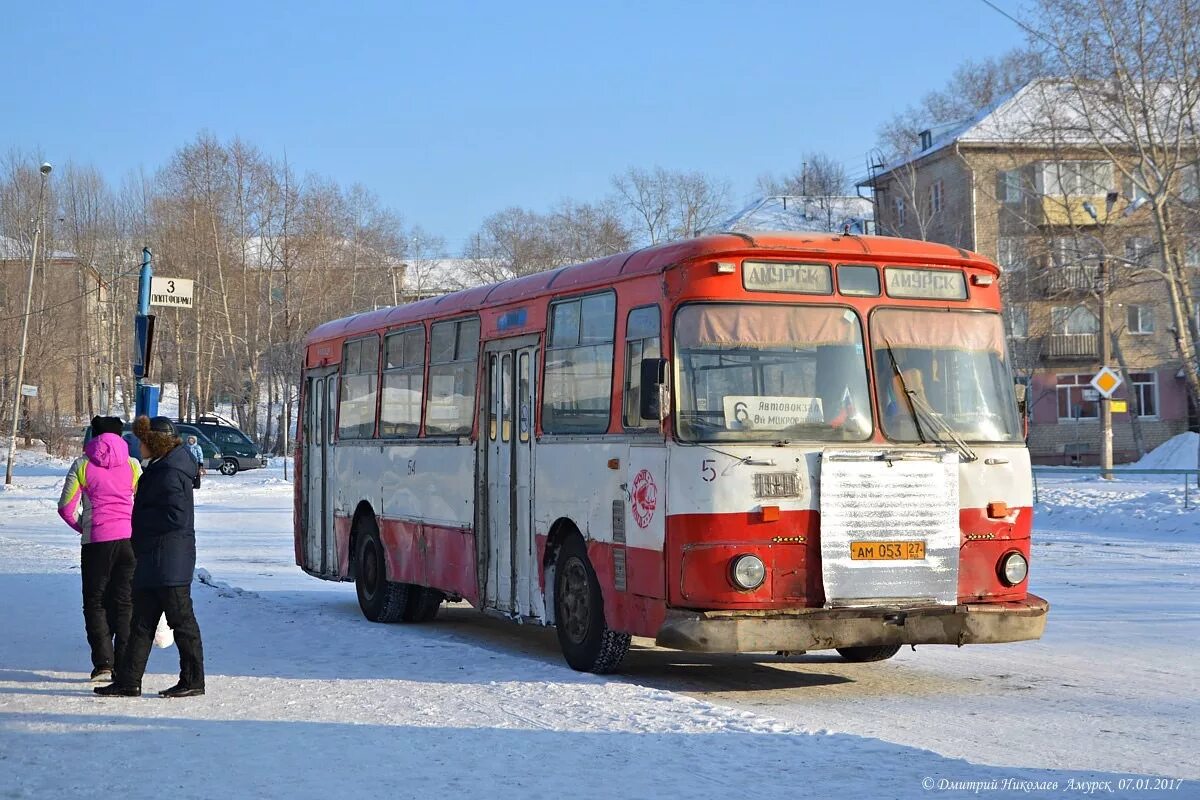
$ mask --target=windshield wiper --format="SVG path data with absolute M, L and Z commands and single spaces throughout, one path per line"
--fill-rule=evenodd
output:
M 892 369 L 908 402 L 909 410 L 919 439 L 924 443 L 928 443 L 922 429 L 929 426 L 933 439 L 940 443 L 946 443 L 947 439 L 955 446 L 964 462 L 972 462 L 978 460 L 978 456 L 942 417 L 926 400 L 908 387 L 889 340 L 885 340 L 885 346 L 892 364 Z

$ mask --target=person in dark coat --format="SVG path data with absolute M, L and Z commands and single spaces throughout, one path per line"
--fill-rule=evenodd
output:
M 205 694 L 202 639 L 193 609 L 190 589 L 196 560 L 193 495 L 193 483 L 198 468 L 169 418 L 139 416 L 133 429 L 141 444 L 143 457 L 150 459 L 139 482 L 132 515 L 132 544 L 137 560 L 133 581 L 133 615 L 130 637 L 123 657 L 119 657 L 113 683 L 93 690 L 102 696 L 140 696 L 142 680 L 159 618 L 164 614 L 173 631 L 180 658 L 180 679 L 176 685 L 158 693 L 165 697 L 187 697 Z

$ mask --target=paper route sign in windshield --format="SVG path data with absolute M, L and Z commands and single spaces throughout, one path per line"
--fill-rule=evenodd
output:
M 724 396 L 723 401 L 726 428 L 732 430 L 782 430 L 798 424 L 824 423 L 821 397 L 751 396 Z

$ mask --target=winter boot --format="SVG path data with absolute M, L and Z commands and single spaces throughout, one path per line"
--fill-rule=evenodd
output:
M 165 698 L 182 698 L 187 697 L 200 696 L 205 694 L 205 690 L 203 686 L 197 687 L 189 687 L 181 682 L 165 690 L 161 690 L 158 694 Z
M 95 694 L 107 697 L 138 697 L 142 694 L 140 686 L 132 687 L 126 687 L 114 682 L 108 685 L 94 688 L 93 690 Z
M 113 678 L 112 667 L 98 667 L 93 669 L 90 676 L 90 681 L 98 683 L 107 683 L 112 682 Z

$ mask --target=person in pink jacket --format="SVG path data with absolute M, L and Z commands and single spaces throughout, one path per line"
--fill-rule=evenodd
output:
M 121 437 L 123 422 L 119 417 L 96 417 L 92 421 L 93 438 L 85 445 L 84 455 L 72 464 L 66 477 L 58 505 L 58 513 L 66 523 L 81 534 L 81 566 L 84 621 L 93 665 L 91 677 L 94 681 L 110 681 L 114 666 L 128 639 L 132 614 L 131 585 L 136 562 L 130 540 L 133 499 L 141 472 L 140 461 L 130 457 L 128 445 Z

